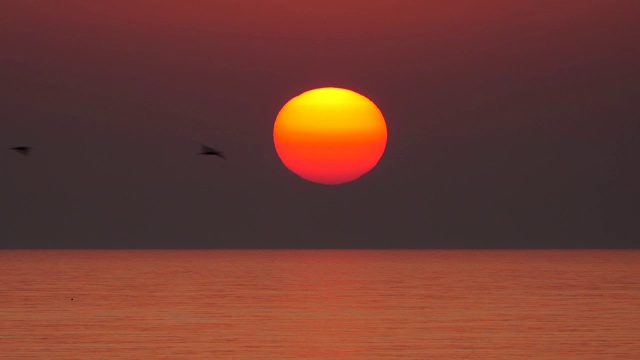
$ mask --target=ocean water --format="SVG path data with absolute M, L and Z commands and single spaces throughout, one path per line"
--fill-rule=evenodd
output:
M 115 251 L 1 250 L 0 255 L 0 359 L 490 359 L 640 359 L 640 251 L 366 251 L 362 250 L 284 251 L 169 251 L 151 250 Z

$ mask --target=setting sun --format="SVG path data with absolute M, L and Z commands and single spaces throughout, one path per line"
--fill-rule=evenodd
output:
M 376 105 L 369 99 L 355 92 L 345 89 L 328 87 L 311 90 L 295 97 L 286 103 L 277 116 L 274 126 L 274 141 L 277 153 L 286 167 L 304 179 L 321 184 L 339 184 L 355 180 L 373 168 L 378 162 L 386 147 L 387 131 L 384 117 Z

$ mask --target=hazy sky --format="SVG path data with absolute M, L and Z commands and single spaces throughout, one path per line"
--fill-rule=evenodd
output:
M 487 0 L 483 1 L 371 0 L 246 0 L 240 1 L 22 0 L 0 2 L 0 146 L 33 145 L 33 154 L 26 158 L 7 149 L 0 153 L 0 247 L 159 248 L 286 248 L 635 247 L 640 246 L 640 3 L 636 0 Z M 323 86 L 345 87 L 363 94 L 378 104 L 387 121 L 389 144 L 377 167 L 357 181 L 339 186 L 324 186 L 302 180 L 282 166 L 273 146 L 272 129 L 276 114 L 288 99 L 304 91 Z M 223 150 L 229 159 L 197 157 L 202 142 Z

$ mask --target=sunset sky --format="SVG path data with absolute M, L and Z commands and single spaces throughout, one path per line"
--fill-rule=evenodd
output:
M 0 152 L 0 248 L 544 248 L 639 247 L 640 239 L 640 3 L 636 0 L 483 0 L 320 0 L 170 1 L 108 0 L 19 0 L 0 3 L 0 145 L 7 150 Z M 279 159 L 273 144 L 273 126 L 277 113 L 288 100 L 305 91 L 326 85 L 351 89 L 371 99 L 384 114 L 388 131 L 386 150 L 375 169 L 354 182 L 329 187 L 305 181 L 288 170 Z M 225 152 L 227 160 L 198 156 L 201 142 Z M 27 158 L 8 149 L 20 145 L 34 146 Z

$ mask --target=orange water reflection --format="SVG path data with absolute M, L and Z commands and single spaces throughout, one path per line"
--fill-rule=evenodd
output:
M 13 358 L 80 359 L 140 358 L 241 359 L 255 358 L 268 359 L 413 359 L 436 358 L 450 359 L 541 358 L 550 359 L 607 358 L 628 359 L 640 357 L 640 299 L 637 275 L 640 271 L 640 251 L 348 251 L 0 251 L 0 352 Z

